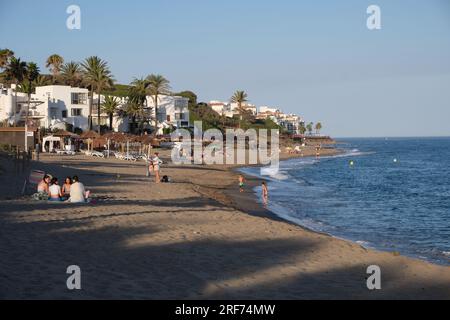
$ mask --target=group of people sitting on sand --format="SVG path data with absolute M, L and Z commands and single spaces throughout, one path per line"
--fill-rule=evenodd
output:
M 46 174 L 43 178 L 39 183 L 37 187 L 37 193 L 32 196 L 36 200 L 46 200 L 50 201 L 59 202 L 64 201 L 74 203 L 84 203 L 89 202 L 90 191 L 86 191 L 84 185 L 79 180 L 78 176 L 68 177 L 64 180 L 62 187 L 59 183 L 58 178 Z

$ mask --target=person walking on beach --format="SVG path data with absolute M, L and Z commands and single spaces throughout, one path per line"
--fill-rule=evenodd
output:
M 263 203 L 264 207 L 267 207 L 268 201 L 268 190 L 267 185 L 265 181 L 263 181 L 262 184 L 262 195 Z
M 239 188 L 241 193 L 244 192 L 245 180 L 243 176 L 241 175 L 239 175 Z
M 146 176 L 149 177 L 150 177 L 152 173 L 154 170 L 152 157 L 149 157 L 148 162 L 147 171 Z
M 159 157 L 159 153 L 155 153 L 155 155 L 152 160 L 153 170 L 155 174 L 155 181 L 156 183 L 160 183 L 161 182 L 160 175 L 160 166 L 162 163 L 162 162 Z

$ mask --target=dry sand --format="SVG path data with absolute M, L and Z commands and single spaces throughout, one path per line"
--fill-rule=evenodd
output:
M 8 170 L 9 166 L 3 161 L 4 172 L 0 177 L 2 195 L 0 215 L 0 298 L 7 299 L 260 299 L 450 299 L 450 268 L 387 253 L 364 249 L 357 244 L 309 231 L 278 219 L 258 205 L 251 190 L 239 195 L 237 184 L 237 174 L 227 168 L 215 166 L 191 166 L 181 167 L 165 164 L 161 170 L 175 181 L 169 184 L 156 184 L 146 177 L 144 163 L 129 163 L 114 159 L 105 160 L 80 156 L 41 156 L 41 163 L 33 163 L 33 168 L 47 170 L 61 179 L 68 175 L 78 174 L 87 187 L 100 198 L 94 203 L 85 205 L 35 202 L 25 199 L 5 199 L 13 196 L 19 188 L 11 186 L 20 185 L 20 177 Z M 374 263 L 382 269 L 382 290 L 369 291 L 366 286 L 366 268 Z M 82 290 L 69 291 L 66 287 L 66 268 L 70 265 L 79 265 L 82 273 Z M 251 185 L 259 182 L 254 179 L 248 178 Z

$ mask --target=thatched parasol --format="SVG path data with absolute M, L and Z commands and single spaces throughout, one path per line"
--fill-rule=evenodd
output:
M 56 137 L 66 137 L 75 138 L 79 138 L 80 136 L 74 133 L 64 130 L 59 130 L 52 134 L 52 135 Z
M 89 131 L 82 133 L 80 137 L 82 139 L 96 139 L 101 137 L 97 132 L 93 131 Z

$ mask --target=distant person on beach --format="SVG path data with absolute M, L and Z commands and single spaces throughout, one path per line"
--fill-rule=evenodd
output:
M 320 146 L 316 146 L 316 158 L 319 158 L 320 156 L 320 152 L 321 146 L 319 145 Z
M 243 176 L 241 175 L 239 175 L 239 188 L 241 193 L 244 192 L 245 180 Z
M 71 177 L 67 177 L 62 187 L 62 195 L 64 199 L 65 200 L 66 200 L 70 198 L 70 189 L 72 184 L 72 180 Z
M 37 191 L 38 193 L 42 193 L 49 194 L 49 185 L 51 180 L 50 176 L 46 174 L 43 178 L 39 183 L 37 187 Z
M 72 180 L 73 182 L 70 189 L 70 196 L 69 201 L 73 203 L 86 203 L 86 202 L 89 197 L 90 192 L 85 190 L 85 189 L 84 185 L 80 182 L 78 176 L 74 176 Z
M 267 185 L 265 181 L 263 181 L 262 184 L 262 197 L 264 206 L 266 207 L 268 203 L 268 190 Z
M 49 201 L 61 201 L 62 196 L 61 187 L 60 187 L 58 182 L 58 178 L 54 177 L 53 177 L 50 184 L 51 184 L 49 188 Z
M 159 157 L 159 153 L 155 153 L 155 155 L 152 160 L 153 168 L 154 173 L 155 171 L 155 181 L 156 183 L 160 183 L 161 182 L 160 175 L 160 166 L 162 163 L 162 162 Z

